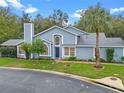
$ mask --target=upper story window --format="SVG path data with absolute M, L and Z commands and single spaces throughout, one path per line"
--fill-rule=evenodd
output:
M 54 41 L 55 45 L 60 45 L 60 36 L 56 36 L 58 35 L 54 36 Z

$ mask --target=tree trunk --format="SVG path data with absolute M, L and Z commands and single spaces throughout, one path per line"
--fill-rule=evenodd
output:
M 99 45 L 99 31 L 96 31 L 96 51 L 95 49 L 96 62 L 95 66 L 96 68 L 100 68 L 101 67 L 100 60 Z

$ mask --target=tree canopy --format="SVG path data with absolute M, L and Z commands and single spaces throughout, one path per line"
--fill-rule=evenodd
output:
M 5 41 L 11 39 L 19 38 L 23 39 L 23 24 L 26 22 L 30 22 L 34 23 L 35 29 L 35 34 L 36 34 L 53 26 L 53 25 L 57 25 L 62 27 L 68 22 L 69 18 L 68 14 L 65 12 L 59 9 L 54 10 L 48 17 L 45 17 L 40 14 L 38 14 L 34 17 L 31 17 L 31 15 L 24 12 L 22 12 L 22 15 L 18 16 L 16 14 L 12 13 L 10 8 L 0 8 L 0 44 Z M 112 28 L 107 28 L 107 27 L 103 30 L 102 28 L 101 32 L 103 32 L 107 35 L 105 36 L 116 37 L 122 37 L 120 38 L 124 39 L 124 17 L 122 16 L 116 16 L 110 15 L 108 11 L 106 13 L 100 16 L 107 15 L 105 16 L 109 19 L 111 19 L 111 23 L 110 21 L 107 25 Z M 85 23 L 84 19 L 87 17 L 91 17 L 91 14 L 95 11 L 91 11 L 93 10 L 91 9 L 95 7 L 91 7 L 81 13 L 82 14 L 83 14 L 80 20 L 74 26 L 82 30 L 88 31 L 86 32 L 91 32 L 91 27 L 85 25 Z M 93 21 L 89 22 L 92 23 L 93 23 Z M 102 24 L 102 22 L 99 23 Z M 95 25 L 97 25 L 96 23 Z M 94 29 L 93 31 L 95 31 Z

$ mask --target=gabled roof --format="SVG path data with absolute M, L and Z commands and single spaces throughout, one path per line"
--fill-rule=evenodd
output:
M 23 43 L 24 40 L 20 39 L 11 39 L 1 44 L 1 46 L 16 46 L 22 43 Z
M 122 39 L 120 38 L 106 38 L 105 34 L 103 33 L 98 34 L 100 35 L 99 41 L 100 47 L 116 47 L 114 46 L 119 47 L 124 47 L 124 43 Z M 81 38 L 80 39 L 78 43 L 78 45 L 89 45 L 93 46 L 96 45 L 96 33 L 91 33 L 90 35 L 86 35 Z
M 51 30 L 52 29 L 57 28 L 62 30 L 73 35 L 77 35 L 76 36 L 78 35 L 72 32 L 69 32 L 69 31 L 61 27 L 55 25 L 55 26 L 52 27 L 41 32 L 33 36 L 35 37 L 44 33 Z
M 88 32 L 81 30 L 73 26 L 68 26 L 64 27 L 65 29 L 70 28 L 71 28 L 81 32 L 81 33 L 90 34 Z

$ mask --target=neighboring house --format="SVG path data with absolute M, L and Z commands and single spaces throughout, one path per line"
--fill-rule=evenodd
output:
M 46 46 L 46 51 L 45 53 L 40 55 L 42 57 L 49 57 L 55 59 L 63 59 L 67 57 L 74 56 L 78 58 L 79 59 L 86 60 L 95 58 L 96 34 L 94 33 L 89 33 L 78 29 L 74 27 L 70 26 L 63 28 L 56 26 L 54 26 L 42 32 L 35 35 L 34 34 L 34 25 L 30 23 L 25 23 L 24 26 L 24 40 L 20 40 L 18 39 L 14 40 L 10 40 L 6 42 L 3 43 L 2 46 L 8 46 L 13 45 L 17 47 L 17 53 L 18 57 L 23 58 L 25 58 L 25 54 L 24 52 L 20 47 L 23 42 L 32 43 L 32 41 L 38 38 L 39 38 L 43 41 Z M 106 59 L 106 48 L 114 48 L 115 51 L 114 56 L 114 60 L 119 61 L 122 56 L 124 56 L 124 43 L 122 39 L 120 38 L 107 38 L 104 33 L 100 33 L 100 58 Z M 33 54 L 32 57 L 36 57 L 36 54 Z

